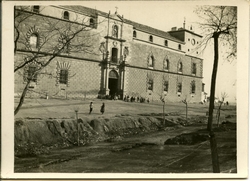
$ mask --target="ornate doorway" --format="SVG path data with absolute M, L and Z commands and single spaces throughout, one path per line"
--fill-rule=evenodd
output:
M 111 70 L 109 73 L 109 80 L 108 87 L 110 91 L 109 94 L 110 95 L 112 99 L 117 95 L 118 95 L 118 74 L 115 70 Z

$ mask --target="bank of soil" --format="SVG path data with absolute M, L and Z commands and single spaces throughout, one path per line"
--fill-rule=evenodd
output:
M 82 117 L 77 120 L 72 118 L 66 119 L 61 119 L 17 118 L 15 121 L 15 172 L 65 172 L 72 173 L 87 172 L 92 173 L 117 172 L 122 173 L 126 172 L 133 173 L 181 173 L 212 172 L 209 143 L 206 128 L 207 116 L 192 116 L 187 119 L 176 111 L 165 115 L 165 121 L 163 121 L 163 115 L 154 113 L 137 115 L 121 114 L 108 118 L 96 118 Z M 220 161 L 224 172 L 236 172 L 236 124 L 224 121 L 219 128 L 214 129 L 218 138 L 218 146 L 220 149 Z

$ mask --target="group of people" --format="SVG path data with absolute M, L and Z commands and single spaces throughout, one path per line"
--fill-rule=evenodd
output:
M 103 103 L 100 110 L 100 111 L 103 115 L 105 111 L 105 103 Z M 93 102 L 90 102 L 89 109 L 90 107 L 89 112 L 89 114 L 91 114 L 93 110 Z
M 142 103 L 146 101 L 149 103 L 149 98 L 146 99 L 142 97 L 137 96 L 139 97 L 132 97 L 134 96 L 130 97 L 129 95 L 125 95 L 124 97 L 124 101 L 127 102 L 138 102 Z

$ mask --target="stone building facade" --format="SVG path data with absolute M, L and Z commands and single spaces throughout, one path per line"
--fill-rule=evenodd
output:
M 15 95 L 19 96 L 26 85 L 27 77 L 39 66 L 39 62 L 45 62 L 55 55 L 52 61 L 36 75 L 32 77 L 32 80 L 29 86 L 28 96 L 39 96 L 77 98 L 94 98 L 108 96 L 112 98 L 115 96 L 122 98 L 126 95 L 137 97 L 142 97 L 151 101 L 160 101 L 160 97 L 164 96 L 167 101 L 178 102 L 186 98 L 191 102 L 200 102 L 202 98 L 203 86 L 202 80 L 203 74 L 203 60 L 197 47 L 203 37 L 190 30 L 185 29 L 185 23 L 183 28 L 174 28 L 170 31 L 166 32 L 128 20 L 121 16 L 116 12 L 113 14 L 103 12 L 81 6 L 27 6 L 25 7 L 15 7 L 15 13 L 20 14 L 25 14 L 27 18 L 15 17 L 15 24 L 18 28 L 19 34 L 15 31 L 15 37 L 19 36 L 16 46 L 15 53 L 15 68 L 28 60 L 32 60 L 27 64 L 15 73 Z M 79 36 L 71 40 L 60 52 L 55 54 L 55 47 L 60 48 L 60 42 L 67 41 L 66 34 L 69 32 L 76 32 L 78 28 L 86 26 Z

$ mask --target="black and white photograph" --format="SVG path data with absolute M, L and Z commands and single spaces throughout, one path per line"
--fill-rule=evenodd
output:
M 248 140 L 248 75 L 249 47 L 249 2 L 242 0 L 209 2 L 203 1 L 79 1 L 75 2 L 57 1 L 3 1 L 2 42 L 3 55 L 2 65 L 2 176 L 6 178 L 246 178 L 248 174 L 247 164 L 248 154 L 247 150 Z

